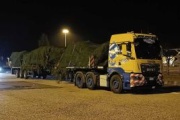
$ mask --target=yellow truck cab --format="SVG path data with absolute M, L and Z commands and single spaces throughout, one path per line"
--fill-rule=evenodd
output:
M 138 87 L 145 88 L 149 87 L 153 88 L 158 87 L 163 85 L 162 69 L 161 48 L 158 39 L 156 35 L 150 34 L 146 34 L 130 32 L 126 32 L 128 33 L 118 34 L 112 35 L 110 41 L 109 49 L 108 66 L 108 77 L 110 80 L 110 85 L 111 89 L 115 92 L 119 92 L 119 81 L 119 80 L 116 79 L 121 79 L 120 81 L 123 84 L 121 89 L 130 89 Z M 112 76 L 116 75 L 116 77 Z M 114 78 L 114 80 L 111 79 Z

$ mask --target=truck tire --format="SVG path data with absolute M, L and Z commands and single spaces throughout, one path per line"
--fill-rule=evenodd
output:
M 74 78 L 74 73 L 72 71 L 68 71 L 66 74 L 66 80 L 70 82 L 73 82 Z
M 16 70 L 15 73 L 17 78 L 21 77 L 20 76 L 20 70 Z
M 42 78 L 41 77 L 41 74 L 38 74 L 38 79 Z
M 83 73 L 81 72 L 77 72 L 75 78 L 75 83 L 78 88 L 85 88 L 85 78 Z
M 37 72 L 35 71 L 32 72 L 32 77 L 35 78 L 36 78 L 37 74 Z
M 122 79 L 119 75 L 115 74 L 117 75 L 113 75 L 110 80 L 110 87 L 111 91 L 113 91 L 115 93 L 121 93 L 123 89 L 122 83 Z
M 24 71 L 22 70 L 20 70 L 20 78 L 24 78 Z
M 13 68 L 11 68 L 11 74 L 16 74 L 16 70 Z
M 47 74 L 45 72 L 42 76 L 43 79 L 46 79 L 47 78 Z
M 24 78 L 27 79 L 28 79 L 28 74 L 26 70 L 24 70 Z
M 86 84 L 87 88 L 92 90 L 96 88 L 96 77 L 94 73 L 92 72 L 87 72 L 86 75 Z

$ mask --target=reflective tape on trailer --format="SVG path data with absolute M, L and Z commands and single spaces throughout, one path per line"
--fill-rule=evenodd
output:
M 89 67 L 95 67 L 95 60 L 93 55 L 89 57 Z

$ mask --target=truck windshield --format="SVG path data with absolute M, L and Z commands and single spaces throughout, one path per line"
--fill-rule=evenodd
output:
M 136 57 L 139 59 L 161 59 L 161 50 L 159 42 L 156 38 L 150 38 L 146 37 L 148 38 L 136 38 L 134 42 L 135 49 L 136 53 Z

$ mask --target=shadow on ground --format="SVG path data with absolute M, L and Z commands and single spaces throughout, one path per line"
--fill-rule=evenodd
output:
M 180 92 L 180 86 L 164 86 L 164 87 L 156 89 L 146 90 L 142 90 L 132 91 L 133 94 L 158 94 L 169 93 Z
M 29 89 L 40 89 L 55 88 L 61 88 L 61 87 L 49 85 L 42 84 L 34 83 L 23 81 L 9 81 L 7 82 L 0 82 L 0 90 L 14 90 Z
M 122 91 L 124 92 L 120 94 L 160 94 L 167 93 L 180 92 L 180 86 L 176 85 L 165 85 L 164 87 L 155 89 L 142 89 L 132 90 L 128 90 Z M 105 87 L 99 87 L 94 90 L 104 90 L 112 92 L 111 91 L 109 88 Z M 73 82 L 65 81 L 70 84 L 75 84 Z M 85 89 L 89 89 L 87 88 L 82 88 Z M 76 85 L 75 87 L 77 87 Z

